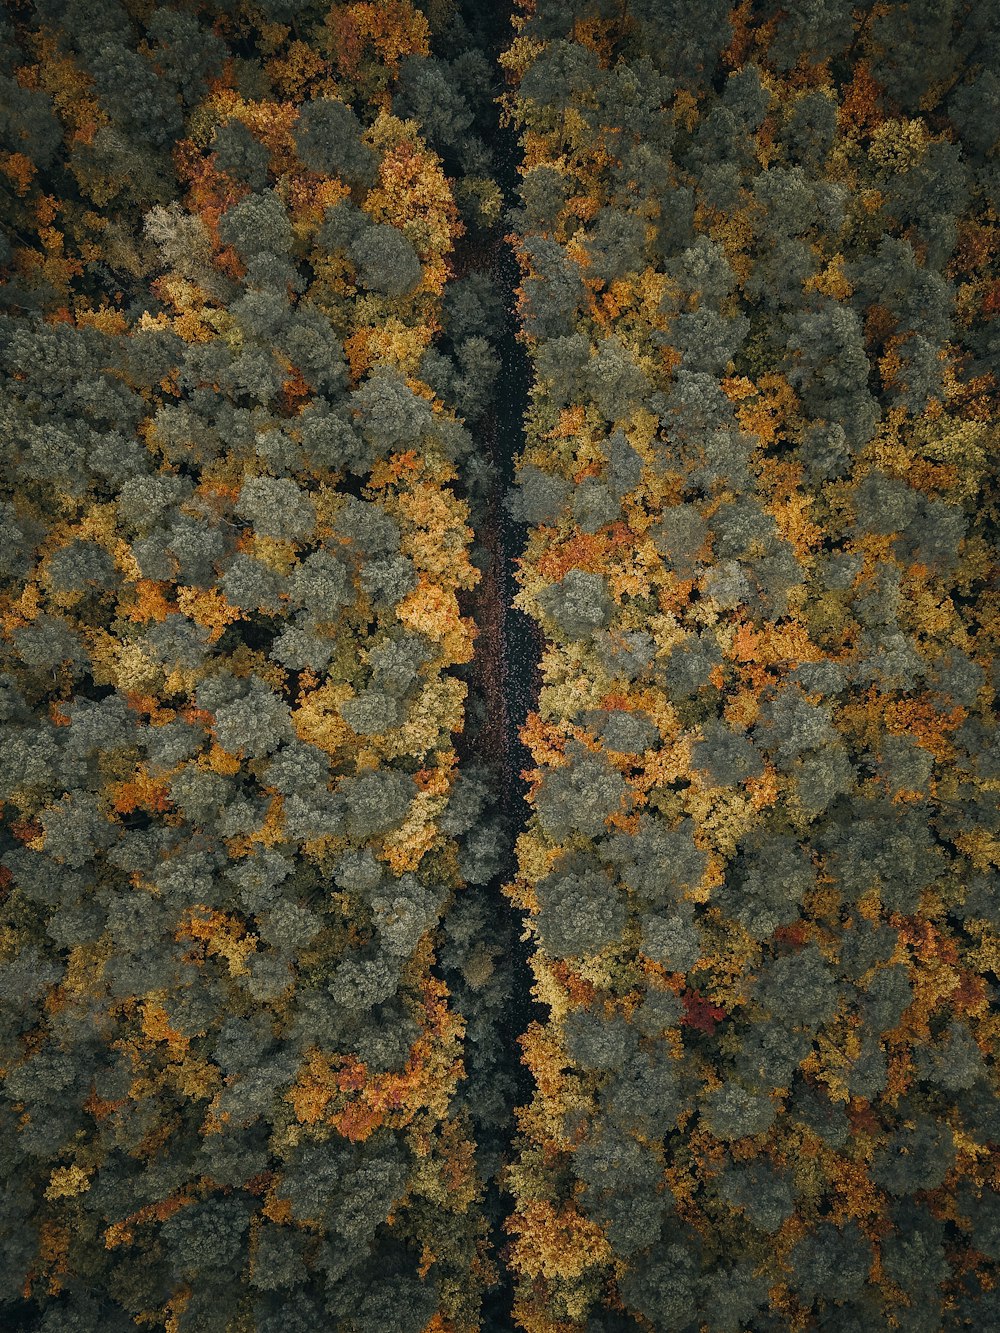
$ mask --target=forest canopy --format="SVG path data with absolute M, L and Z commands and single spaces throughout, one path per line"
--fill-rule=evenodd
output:
M 988 1329 L 1000 1323 L 998 562 L 1000 314 L 1000 20 L 987 1 L 519 0 L 510 8 L 460 0 L 72 0 L 8 5 L 0 18 L 0 919 L 1 1327 L 32 1333 L 409 1333 Z

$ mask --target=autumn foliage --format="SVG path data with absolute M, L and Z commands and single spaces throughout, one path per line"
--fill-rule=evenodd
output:
M 518 0 L 512 12 L 470 0 L 170 0 L 10 4 L 0 18 L 0 1008 L 1 1326 L 31 1333 L 458 1333 L 511 1327 L 534 1333 L 990 1329 L 1000 1324 L 997 643 L 1000 31 L 994 5 L 826 0 Z M 514 696 L 538 665 L 527 716 Z
M 995 318 L 989 303 L 996 260 L 995 136 L 971 125 L 996 32 L 981 5 L 932 23 L 913 6 L 562 6 L 525 4 L 508 52 L 506 109 L 524 149 L 513 239 L 521 262 L 520 316 L 535 376 L 514 509 L 528 527 L 517 600 L 545 631 L 538 709 L 525 724 L 532 810 L 510 894 L 530 922 L 536 995 L 548 1015 L 522 1038 L 535 1086 L 509 1175 L 516 1326 L 526 1329 L 976 1328 L 995 1317 L 997 1160 L 993 935 L 997 917 Z
M 4 841 L 3 923 L 6 1327 L 218 1329 L 471 1329 L 490 1279 L 473 1114 L 464 1095 L 466 1018 L 443 976 L 449 911 L 470 880 L 491 876 L 483 790 L 467 778 L 453 806 L 475 634 L 466 605 L 481 575 L 471 559 L 468 408 L 449 393 L 454 340 L 447 302 L 463 222 L 451 177 L 416 119 L 393 110 L 403 64 L 430 60 L 435 35 L 422 11 L 405 0 L 278 13 L 282 7 L 97 6 L 12 14 L 3 29 L 6 127 L 17 149 L 4 156 L 3 448 Z

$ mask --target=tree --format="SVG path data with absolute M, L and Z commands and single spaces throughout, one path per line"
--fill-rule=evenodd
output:
M 252 521 L 255 531 L 262 535 L 287 540 L 301 540 L 311 533 L 316 518 L 313 504 L 291 479 L 263 477 L 251 477 L 243 485 L 236 506 L 236 514 Z
M 352 109 L 342 101 L 322 96 L 306 102 L 300 110 L 295 129 L 295 145 L 301 160 L 309 170 L 325 174 L 342 176 L 350 185 L 363 188 L 372 184 L 376 171 L 376 159 L 370 148 L 362 140 L 362 126 Z
M 616 868 L 631 891 L 650 905 L 668 905 L 682 898 L 685 892 L 699 886 L 707 864 L 707 855 L 694 843 L 694 824 L 686 817 L 672 828 L 661 816 L 646 814 L 641 816 L 636 832 L 631 834 L 616 833 L 603 844 L 602 853 Z
M 790 382 L 800 394 L 805 409 L 813 416 L 841 423 L 850 446 L 856 449 L 868 442 L 879 418 L 878 408 L 867 387 L 869 369 L 860 322 L 854 312 L 832 301 L 825 301 L 817 311 L 794 316 L 788 340 L 789 357 L 786 363 L 786 372 Z
M 654 531 L 657 545 L 663 556 L 666 567 L 671 569 L 681 578 L 691 578 L 696 576 L 701 567 L 699 556 L 708 535 L 708 527 L 697 505 L 688 503 L 666 507 L 663 511 L 658 526 Z
M 796 1285 L 806 1301 L 818 1300 L 840 1302 L 848 1301 L 860 1293 L 868 1273 L 872 1259 L 870 1247 L 854 1222 L 841 1227 L 824 1221 L 805 1236 L 792 1252 Z
M 478 158 L 475 149 L 482 151 L 480 142 L 472 131 L 474 114 L 464 89 L 456 78 L 461 67 L 455 62 L 448 62 L 432 57 L 409 55 L 401 62 L 393 106 L 395 114 L 416 120 L 430 143 L 440 152 L 456 155 L 463 164 L 474 164 Z
M 539 883 L 536 890 L 541 907 L 537 922 L 542 945 L 552 957 L 562 957 L 596 953 L 618 940 L 626 922 L 625 906 L 618 891 L 608 876 L 597 863 L 581 855 L 571 855 L 560 860 L 549 875 Z
M 795 65 L 803 52 L 807 52 L 810 59 L 817 62 L 831 59 L 841 54 L 850 44 L 855 27 L 852 6 L 845 0 L 795 0 L 785 7 L 768 50 L 768 57 L 777 69 L 784 71 Z
M 343 779 L 339 786 L 339 794 L 346 805 L 346 830 L 352 838 L 361 839 L 385 833 L 401 824 L 416 790 L 413 778 L 408 774 L 392 770 L 365 773 Z
M 735 785 L 749 778 L 760 776 L 763 770 L 763 762 L 759 752 L 747 737 L 731 729 L 715 719 L 710 719 L 703 727 L 703 739 L 695 748 L 692 755 L 693 762 L 699 767 L 705 767 L 714 782 L 720 785 Z
M 518 472 L 516 488 L 509 493 L 506 501 L 509 512 L 516 522 L 534 524 L 553 523 L 558 519 L 572 492 L 571 484 L 561 477 L 543 470 L 530 463 L 522 466 Z
M 693 969 L 702 955 L 703 945 L 701 934 L 694 919 L 694 910 L 690 904 L 681 901 L 673 910 L 646 913 L 640 918 L 641 932 L 641 951 L 647 957 L 671 971 L 685 973 Z
M 631 351 L 617 337 L 609 336 L 601 340 L 587 368 L 587 382 L 593 399 L 609 423 L 613 424 L 628 415 L 632 409 L 647 398 L 651 387 L 645 374 L 635 360 Z
M 841 990 L 825 959 L 815 946 L 808 945 L 794 953 L 782 955 L 769 963 L 763 968 L 753 988 L 753 996 L 766 1012 L 789 1024 L 815 1030 L 832 1019 L 840 1002 Z
M 823 90 L 807 91 L 793 100 L 781 134 L 782 144 L 792 164 L 808 169 L 821 167 L 825 162 L 835 142 L 837 129 L 837 105 L 833 97 Z
M 605 283 L 609 283 L 630 273 L 642 269 L 645 263 L 644 257 L 646 224 L 643 218 L 619 209 L 604 207 L 597 214 L 587 244 L 590 262 L 588 272 Z
M 522 283 L 524 313 L 523 321 L 526 332 L 537 338 L 551 338 L 559 335 L 573 323 L 573 319 L 584 300 L 585 290 L 581 274 L 561 245 L 544 237 L 528 238 L 524 244 L 524 252 L 530 263 L 530 274 Z
M 422 270 L 419 257 L 410 239 L 398 228 L 385 224 L 376 224 L 365 228 L 349 247 L 349 254 L 363 286 L 392 297 L 404 296 L 412 291 L 421 278 Z
M 351 397 L 352 411 L 363 438 L 378 459 L 395 450 L 415 444 L 430 430 L 432 419 L 431 410 L 426 400 L 415 395 L 399 372 L 387 366 L 378 368 Z
M 749 321 L 744 318 L 726 319 L 710 308 L 706 307 L 679 315 L 673 325 L 672 340 L 682 356 L 684 366 L 696 372 L 723 373 L 733 360 L 749 329 Z
M 794 1211 L 794 1196 L 788 1181 L 765 1162 L 752 1162 L 747 1164 L 733 1164 L 722 1176 L 720 1189 L 723 1196 L 729 1203 L 746 1213 L 753 1225 L 772 1235 Z
M 586 749 L 576 741 L 566 748 L 566 763 L 546 772 L 536 797 L 536 808 L 541 825 L 547 835 L 558 840 L 578 833 L 594 839 L 606 832 L 606 822 L 609 816 L 620 811 L 628 789 L 620 773 L 608 763 L 605 757 Z
M 254 191 L 262 191 L 267 183 L 270 158 L 265 147 L 243 121 L 234 118 L 221 124 L 216 128 L 213 139 L 213 146 L 219 168 L 235 180 L 246 184 Z
M 237 1196 L 209 1199 L 180 1210 L 162 1224 L 161 1233 L 167 1245 L 172 1265 L 185 1278 L 204 1278 L 212 1270 L 232 1268 L 238 1271 L 243 1250 L 243 1239 L 249 1223 L 249 1211 L 246 1203 Z
M 282 201 L 273 189 L 248 195 L 224 214 L 219 223 L 219 234 L 224 243 L 232 245 L 246 262 L 264 255 L 285 256 L 290 252 L 293 238 L 292 228 Z
M 917 1115 L 909 1127 L 901 1128 L 891 1135 L 887 1143 L 877 1154 L 872 1170 L 873 1180 L 882 1188 L 897 1197 L 935 1189 L 941 1185 L 955 1160 L 955 1148 L 950 1126 L 938 1122 L 928 1115 Z
M 569 194 L 569 185 L 564 174 L 551 166 L 543 164 L 524 172 L 518 188 L 524 207 L 527 230 L 553 230 Z
M 638 710 L 632 711 L 616 710 L 606 714 L 605 718 L 599 723 L 601 739 L 608 750 L 622 754 L 639 755 L 650 749 L 658 738 L 657 728 L 647 714 Z
M 569 570 L 558 583 L 551 584 L 538 594 L 538 601 L 544 613 L 567 639 L 580 639 L 598 629 L 605 628 L 611 621 L 615 605 L 607 590 L 607 583 L 601 576 L 574 567 Z
M 618 1283 L 622 1300 L 657 1327 L 683 1327 L 697 1318 L 697 1282 L 698 1269 L 693 1244 L 674 1242 L 667 1245 L 649 1262 L 633 1269 Z
M 741 841 L 739 853 L 732 863 L 724 884 L 717 892 L 717 900 L 724 911 L 742 924 L 755 939 L 762 940 L 780 926 L 791 924 L 799 916 L 803 898 L 814 883 L 815 875 L 807 854 L 793 838 L 781 835 L 768 837 L 763 831 Z

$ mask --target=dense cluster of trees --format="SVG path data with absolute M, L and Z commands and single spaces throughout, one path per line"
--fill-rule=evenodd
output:
M 998 995 L 1000 967 L 996 372 L 1000 343 L 1000 25 L 984 1 L 522 0 L 497 68 L 494 15 L 473 0 L 44 1 L 0 15 L 0 723 L 0 1116 L 4 1126 L 0 1326 L 42 1332 L 465 1333 L 490 1324 L 489 1292 L 513 1275 L 512 1325 L 529 1333 L 982 1328 L 1000 1322 Z M 505 909 L 495 889 L 507 866 L 494 743 L 501 629 L 495 410 L 511 386 L 494 250 L 506 230 L 520 266 L 516 318 L 533 379 L 507 522 L 524 535 L 517 600 L 542 641 L 537 702 L 523 727 L 528 795 Z M 532 1089 L 507 1152 L 517 1090 L 507 1054 L 522 915 L 539 1017 L 520 1038 Z M 505 205 L 499 144 L 520 142 L 517 192 Z
M 454 265 L 462 234 L 496 221 L 487 150 L 475 135 L 490 74 L 456 11 L 394 4 L 140 6 L 107 2 L 12 8 L 4 22 L 2 373 L 4 841 L 2 863 L 3 1327 L 62 1329 L 456 1330 L 473 1328 L 490 1271 L 475 1137 L 510 1112 L 463 1078 L 492 1038 L 503 994 L 468 887 L 496 874 L 498 843 L 488 771 L 457 765 L 475 631 L 467 610 L 478 579 L 469 515 L 489 479 L 470 432 L 487 407 L 497 369 L 494 303 L 482 274 Z
M 996 1317 L 997 1028 L 996 431 L 998 132 L 994 74 L 1000 31 L 987 5 L 533 3 L 525 8 L 505 61 L 514 86 L 506 104 L 525 153 L 514 230 L 522 271 L 519 310 L 536 377 L 513 511 L 529 528 L 518 599 L 546 634 L 539 705 L 525 730 L 536 765 L 513 899 L 529 916 L 537 997 L 547 1008 L 522 1043 L 536 1083 L 510 1176 L 517 1325 L 527 1330 L 977 1328 Z

